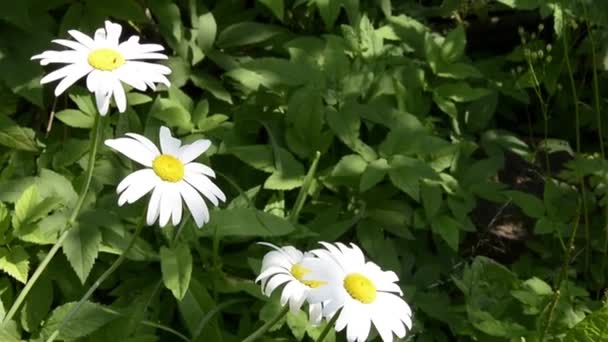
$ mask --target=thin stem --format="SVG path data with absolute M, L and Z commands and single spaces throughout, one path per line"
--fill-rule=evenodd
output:
M 146 320 L 141 320 L 140 319 L 139 324 L 152 327 L 168 332 L 185 341 L 189 341 L 189 340 L 186 336 L 175 330 L 171 328 L 161 324 Z M 105 307 L 103 307 L 102 310 L 111 314 L 119 316 L 126 316 L 126 315 L 118 311 Z
M 321 154 L 318 150 L 315 154 L 314 159 L 304 180 L 297 197 L 292 211 L 289 216 L 289 221 L 292 223 L 297 223 L 299 215 L 302 209 L 305 202 L 308 191 L 312 183 L 318 164 Z
M 581 154 L 580 118 L 580 115 L 578 99 L 575 80 L 574 79 L 573 72 L 569 56 L 567 45 L 567 31 L 566 29 L 562 35 L 562 39 L 564 50 L 564 57 L 567 69 L 574 102 L 575 122 L 576 150 L 577 154 Z M 581 179 L 580 186 L 582 195 L 583 213 L 585 228 L 585 268 L 584 266 L 585 275 L 588 275 L 590 262 L 591 250 L 589 223 L 589 219 L 587 210 L 586 187 L 583 179 Z
M 218 297 L 218 293 L 217 289 L 219 281 L 220 267 L 220 260 L 219 253 L 220 243 L 219 230 L 218 225 L 215 225 L 214 230 L 212 244 L 212 254 L 213 284 L 213 301 L 217 301 Z
M 82 305 L 87 301 L 98 287 L 119 267 L 126 258 L 127 254 L 134 245 L 144 225 L 144 215 L 138 224 L 134 233 L 126 248 L 108 269 L 96 280 L 78 302 L 74 308 L 66 315 L 60 325 L 46 341 L 51 342 L 58 336 L 61 330 L 79 310 Z
M 316 341 L 317 342 L 322 342 L 331 330 L 335 324 L 335 323 L 339 316 L 341 310 L 337 311 L 339 312 L 336 312 L 329 322 L 328 322 L 319 336 Z
M 243 340 L 241 341 L 244 342 L 251 342 L 262 336 L 267 331 L 272 327 L 289 312 L 289 305 L 285 305 L 280 312 L 276 313 L 278 314 L 270 320 Z
M 62 244 L 67 237 L 71 227 L 73 226 L 85 200 L 90 186 L 93 174 L 100 136 L 100 130 L 102 126 L 100 123 L 101 119 L 101 115 L 95 115 L 90 144 L 90 149 L 85 181 L 77 202 L 63 231 L 53 246 L 34 272 L 29 280 L 21 291 L 4 318 L 2 322 L 7 322 L 12 319 L 38 279 L 59 249 L 61 248 Z
M 567 276 L 568 271 L 568 267 L 570 263 L 571 258 L 571 254 L 574 248 L 574 244 L 578 229 L 579 225 L 580 217 L 580 212 L 581 206 L 579 201 L 577 208 L 577 212 L 572 233 L 570 237 L 568 245 L 565 252 L 564 258 L 558 278 L 554 286 L 555 290 L 555 293 L 549 305 L 549 310 L 548 317 L 542 330 L 539 341 L 544 342 L 545 337 L 549 330 L 552 322 L 554 310 L 559 300 L 561 294 L 560 290 L 563 282 Z
M 238 303 L 241 303 L 245 301 L 244 299 L 234 299 L 223 303 L 216 306 L 211 310 L 206 313 L 199 323 L 192 336 L 190 340 L 192 342 L 197 341 L 207 323 L 217 314 L 221 311 L 228 307 Z

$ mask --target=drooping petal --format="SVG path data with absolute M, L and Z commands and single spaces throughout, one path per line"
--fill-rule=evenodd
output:
M 92 69 L 90 66 L 81 64 L 74 64 L 74 68 L 73 71 L 60 81 L 55 90 L 55 96 L 59 96 L 68 88 L 91 71 Z
M 185 165 L 185 169 L 190 172 L 199 173 L 201 173 L 205 175 L 210 177 L 215 178 L 215 172 L 209 167 L 201 163 L 191 162 Z
M 80 43 L 82 44 L 90 50 L 95 48 L 95 44 L 94 40 L 90 37 L 79 31 L 75 30 L 69 30 L 68 33 Z
M 146 222 L 149 226 L 153 225 L 159 216 L 160 208 L 160 202 L 163 189 L 164 183 L 160 182 L 155 188 L 152 193 L 148 206 L 146 218 Z
M 181 202 L 175 203 L 173 199 L 175 198 L 173 192 L 178 190 L 170 184 L 165 184 L 162 195 L 161 194 L 160 207 L 159 226 L 162 227 L 166 226 L 173 212 L 173 207 L 176 205 L 181 205 Z
M 178 183 L 179 191 L 194 219 L 196 224 L 199 228 L 203 226 L 209 219 L 209 214 L 208 209 L 204 201 L 198 192 L 194 189 L 188 184 L 182 181 L 183 182 Z
M 174 156 L 178 155 L 179 148 L 181 145 L 181 141 L 175 138 L 171 135 L 171 131 L 166 126 L 161 126 L 160 129 L 159 137 L 161 148 L 162 154 L 168 154 Z
M 211 141 L 202 139 L 194 142 L 194 143 L 182 146 L 179 150 L 178 155 L 180 161 L 185 164 L 189 163 L 195 159 L 207 150 L 211 145 Z
M 105 144 L 129 158 L 145 166 L 150 167 L 152 166 L 152 162 L 156 156 L 145 146 L 138 141 L 134 139 L 130 138 L 119 138 L 115 139 L 109 139 L 105 141 Z
M 221 190 L 205 176 L 200 174 L 197 174 L 186 171 L 184 179 L 196 189 L 200 192 L 216 206 L 219 204 L 217 200 L 225 201 L 225 196 Z
M 118 205 L 121 206 L 125 203 L 131 204 L 138 200 L 157 186 L 160 180 L 156 174 L 150 169 L 146 169 L 140 170 L 131 175 L 137 174 L 137 176 L 132 179 L 129 187 L 125 189 L 120 196 L 118 201 Z
M 116 104 L 117 107 L 120 113 L 123 113 L 126 109 L 126 97 L 124 89 L 122 85 L 118 79 L 114 78 L 112 84 L 113 88 L 112 90 Z

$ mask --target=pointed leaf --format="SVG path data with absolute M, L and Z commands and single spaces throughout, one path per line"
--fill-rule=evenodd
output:
M 183 299 L 189 287 L 192 270 L 192 258 L 188 244 L 181 244 L 171 248 L 171 249 L 163 246 L 160 251 L 162 276 L 165 286 L 172 292 L 176 299 L 181 300 Z
M 0 269 L 7 273 L 14 278 L 19 281 L 25 284 L 28 278 L 29 262 L 29 256 L 25 250 L 22 246 L 16 246 L 10 249 L 4 248 L 0 248 Z
M 103 306 L 88 301 L 83 303 L 79 309 L 66 323 L 62 328 L 57 337 L 57 340 L 70 341 L 90 334 L 115 319 L 119 317 L 105 310 Z M 69 302 L 58 307 L 53 311 L 43 327 L 40 334 L 46 340 L 54 331 L 60 327 L 67 315 L 74 309 L 77 304 L 76 302 Z
M 93 266 L 99 250 L 102 239 L 102 235 L 98 227 L 90 224 L 80 223 L 71 229 L 67 237 L 62 246 L 63 251 L 75 272 L 83 284 L 86 280 Z

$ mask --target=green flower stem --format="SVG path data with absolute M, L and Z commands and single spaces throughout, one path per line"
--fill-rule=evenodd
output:
M 58 336 L 61 330 L 79 310 L 82 305 L 87 301 L 98 287 L 119 267 L 126 258 L 127 254 L 134 245 L 144 225 L 145 215 L 144 215 L 138 224 L 134 233 L 125 250 L 121 254 L 107 270 L 91 285 L 87 291 L 81 298 L 76 305 L 64 318 L 60 325 L 46 341 L 51 342 Z
M 292 223 L 297 223 L 299 215 L 303 207 L 309 190 L 316 171 L 321 154 L 318 150 L 315 154 L 314 159 L 304 180 L 297 197 L 292 211 L 289 216 L 289 221 Z
M 101 119 L 101 115 L 95 115 L 91 138 L 90 142 L 89 155 L 87 166 L 85 182 L 77 201 L 64 230 L 32 275 L 29 280 L 21 291 L 4 318 L 2 322 L 7 322 L 11 320 L 17 312 L 23 302 L 40 276 L 44 271 L 67 237 L 71 227 L 73 226 L 84 202 L 90 186 L 93 174 L 99 142 L 101 136 L 100 131 L 102 126 L 100 123 Z
M 341 310 L 338 310 L 334 315 L 329 322 L 328 322 L 323 330 L 317 339 L 316 342 L 322 342 L 334 326 L 336 321 L 338 318 L 340 314 Z
M 243 340 L 241 341 L 244 342 L 252 342 L 263 335 L 265 333 L 289 312 L 289 306 L 287 303 L 277 315 L 270 320 Z

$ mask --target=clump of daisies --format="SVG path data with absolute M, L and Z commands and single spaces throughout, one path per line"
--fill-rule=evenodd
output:
M 173 225 L 179 224 L 182 218 L 182 200 L 190 211 L 195 222 L 199 228 L 209 221 L 209 210 L 202 196 L 217 206 L 220 201 L 224 202 L 226 198 L 223 192 L 209 179 L 215 177 L 215 173 L 209 166 L 193 161 L 210 147 L 211 141 L 204 139 L 199 139 L 190 144 L 182 144 L 180 140 L 172 136 L 169 128 L 161 126 L 159 135 L 160 150 L 154 143 L 144 136 L 134 133 L 127 133 L 125 137 L 105 140 L 106 145 L 145 167 L 128 175 L 117 185 L 117 191 L 120 195 L 118 201 L 119 206 L 137 201 L 148 193 L 152 191 L 147 210 L 146 221 L 148 225 L 153 225 L 157 221 L 162 228 L 171 220 Z
M 345 329 L 348 342 L 366 341 L 370 335 L 372 324 L 383 342 L 393 342 L 393 335 L 403 339 L 412 326 L 410 306 L 401 298 L 403 294 L 397 283 L 399 279 L 393 271 L 383 271 L 377 264 L 366 260 L 360 248 L 354 244 L 330 243 L 321 242 L 323 248 L 302 252 L 291 246 L 279 247 L 265 243 L 264 244 L 274 249 L 264 256 L 261 271 L 256 281 L 261 281 L 264 294 L 268 296 L 274 291 L 283 285 L 280 301 L 282 305 L 289 305 L 290 310 L 296 311 L 306 302 L 309 306 L 309 318 L 312 324 L 318 324 L 322 318 L 335 319 L 335 330 L 339 332 Z
M 105 20 L 105 27 L 97 29 L 93 38 L 77 30 L 69 30 L 68 34 L 76 40 L 56 39 L 52 41 L 69 49 L 59 51 L 49 50 L 31 57 L 40 61 L 41 66 L 55 63 L 65 65 L 41 78 L 41 84 L 61 80 L 55 89 L 55 96 L 59 96 L 67 89 L 81 78 L 87 75 L 86 86 L 90 92 L 94 93 L 98 110 L 101 115 L 107 114 L 112 96 L 119 111 L 123 113 L 126 109 L 126 95 L 122 83 L 144 92 L 148 87 L 154 90 L 156 82 L 170 86 L 169 80 L 165 77 L 171 73 L 171 69 L 164 65 L 148 62 L 146 60 L 167 59 L 166 55 L 158 52 L 164 50 L 163 46 L 156 44 L 139 44 L 139 36 L 132 36 L 124 42 L 119 41 L 123 26 Z

